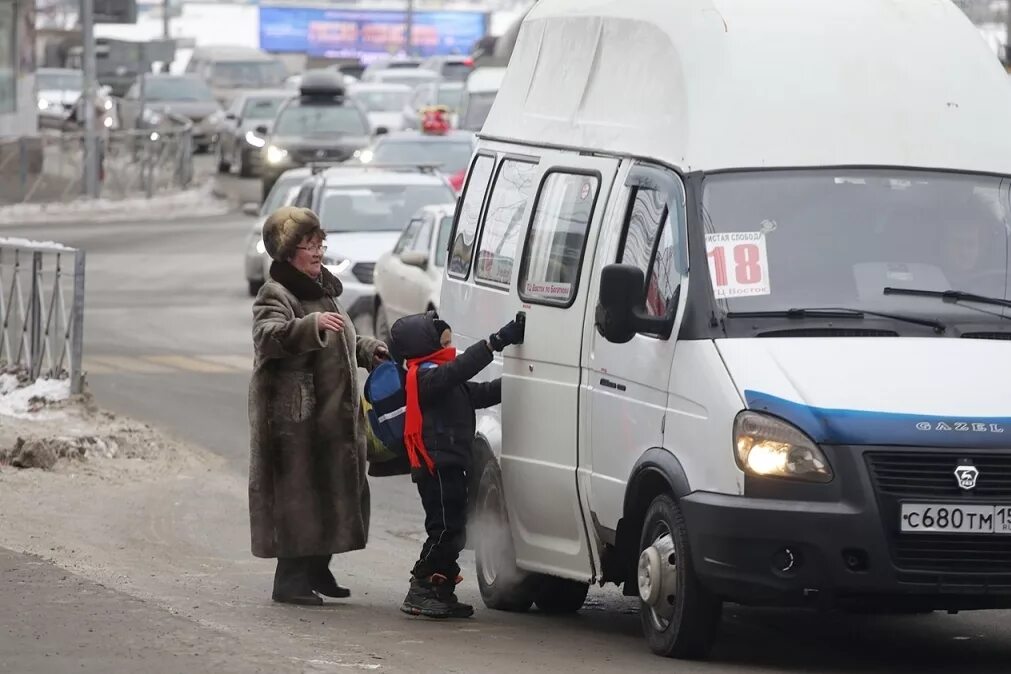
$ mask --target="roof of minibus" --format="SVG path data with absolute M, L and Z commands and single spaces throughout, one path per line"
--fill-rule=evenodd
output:
M 1011 173 L 1011 85 L 1003 68 L 968 19 L 948 0 L 540 0 L 525 20 L 503 84 L 481 134 L 486 137 L 651 158 L 685 170 L 844 165 L 904 166 Z

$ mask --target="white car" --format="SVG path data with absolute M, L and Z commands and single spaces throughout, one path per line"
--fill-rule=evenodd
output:
M 374 313 L 374 335 L 388 342 L 389 326 L 401 317 L 438 308 L 444 270 L 448 252 L 448 244 L 454 216 L 455 203 L 425 207 L 408 223 L 392 251 L 385 253 L 378 261 L 375 269 L 374 282 L 376 295 Z
M 386 133 L 400 130 L 403 126 L 403 109 L 409 100 L 413 92 L 412 88 L 403 84 L 375 83 L 359 83 L 349 88 L 347 93 L 364 108 L 374 131 L 378 133 Z
M 282 174 L 258 210 L 254 204 L 245 210 L 246 214 L 258 216 L 246 240 L 244 260 L 245 273 L 249 294 L 254 297 L 269 276 L 269 268 L 272 261 L 267 253 L 262 240 L 262 229 L 266 219 L 273 211 L 293 203 L 301 186 L 313 174 L 309 168 L 295 168 Z

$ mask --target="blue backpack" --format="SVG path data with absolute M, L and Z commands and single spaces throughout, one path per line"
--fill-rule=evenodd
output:
M 405 426 L 406 406 L 406 392 L 400 367 L 392 361 L 384 361 L 369 374 L 364 387 L 364 397 L 370 406 L 367 415 L 370 426 L 375 436 L 395 458 L 406 456 L 406 450 L 403 439 Z

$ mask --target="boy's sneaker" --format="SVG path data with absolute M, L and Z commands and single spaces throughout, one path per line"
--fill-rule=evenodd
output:
M 402 612 L 411 615 L 422 616 L 436 619 L 459 618 L 467 618 L 473 616 L 474 610 L 472 606 L 459 602 L 455 596 L 454 585 L 446 577 L 436 574 L 428 578 L 416 578 L 412 577 L 410 589 L 401 608 Z

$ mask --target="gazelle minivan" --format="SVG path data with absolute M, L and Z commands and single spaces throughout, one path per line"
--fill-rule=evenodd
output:
M 641 600 L 642 628 L 651 648 L 661 656 L 700 657 L 712 645 L 724 602 L 917 611 L 1011 607 L 1011 307 L 1008 270 L 1011 197 L 1011 93 L 1006 74 L 971 24 L 949 0 L 540 0 L 524 22 L 510 65 L 472 161 L 452 235 L 440 311 L 468 346 L 520 311 L 526 315 L 526 341 L 495 364 L 503 379 L 503 406 L 480 417 L 475 452 L 478 575 L 484 602 L 500 610 L 577 611 L 591 583 L 616 583 Z

